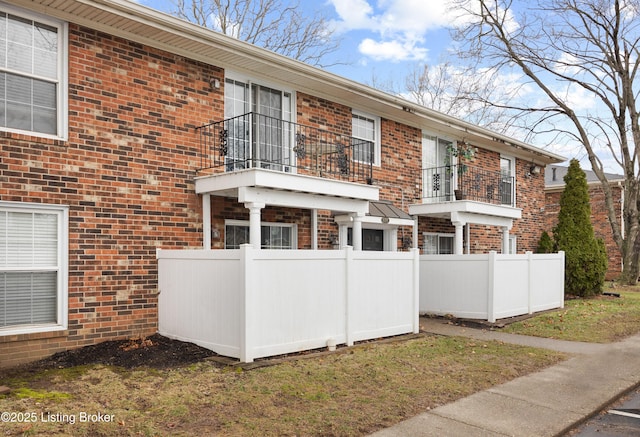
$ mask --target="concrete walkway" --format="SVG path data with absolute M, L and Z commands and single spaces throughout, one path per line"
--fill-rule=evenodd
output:
M 576 355 L 561 363 L 437 408 L 375 433 L 374 437 L 437 436 L 556 436 L 561 435 L 599 411 L 624 394 L 640 385 L 640 335 L 630 337 L 620 342 L 609 344 L 595 344 L 563 341 L 508 334 L 489 330 L 454 325 L 443 319 L 420 318 L 421 327 L 424 331 L 440 335 L 469 337 L 480 340 L 493 340 L 566 352 Z

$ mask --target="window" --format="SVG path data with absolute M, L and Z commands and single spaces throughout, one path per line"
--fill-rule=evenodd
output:
M 67 329 L 67 295 L 68 211 L 66 207 L 36 205 L 20 203 L 0 202 L 0 335 L 40 332 Z
M 226 158 L 228 171 L 256 167 L 265 168 L 282 171 L 288 171 L 293 164 L 292 141 L 292 110 L 293 100 L 291 92 L 269 87 L 254 83 L 246 79 L 238 80 L 228 77 L 225 81 L 225 116 L 227 123 L 229 146 Z M 249 111 L 253 113 L 252 118 L 247 115 Z
M 380 118 L 353 111 L 352 116 L 352 129 L 353 145 L 354 149 L 353 154 L 355 160 L 357 161 L 379 165 L 380 161 Z
M 501 183 L 500 188 L 501 204 L 514 206 L 514 177 L 513 179 L 514 171 L 514 158 L 502 156 L 500 159 Z
M 454 254 L 454 234 L 428 234 L 424 234 L 424 249 L 423 247 L 424 254 Z
M 66 138 L 66 57 L 67 29 L 65 24 L 29 14 L 4 6 L 0 12 L 0 129 L 10 131 L 59 138 Z
M 435 202 L 455 200 L 453 196 L 456 183 L 455 178 L 458 173 L 447 167 L 456 163 L 455 157 L 452 156 L 451 151 L 454 143 L 450 140 L 434 136 L 424 131 L 422 133 L 422 160 L 423 198 L 428 202 L 432 201 Z
M 374 229 L 362 228 L 362 238 L 361 242 L 363 251 L 384 251 L 384 230 L 380 229 Z M 351 226 L 347 230 L 347 245 L 353 246 L 353 230 Z
M 515 235 L 510 235 L 509 238 L 509 244 L 508 246 L 509 250 L 509 254 L 517 254 L 517 236 Z
M 297 239 L 296 226 L 292 224 L 285 224 L 263 223 L 261 226 L 261 249 L 295 249 L 297 246 Z M 237 249 L 243 244 L 247 244 L 250 242 L 248 222 L 242 221 L 228 221 L 225 225 L 225 249 Z

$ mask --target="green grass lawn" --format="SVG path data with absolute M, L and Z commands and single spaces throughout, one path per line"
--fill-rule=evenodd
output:
M 162 370 L 141 368 L 132 370 L 96 365 L 34 371 L 0 372 L 0 384 L 14 389 L 10 394 L 0 396 L 0 412 L 30 413 L 31 422 L 7 422 L 2 424 L 3 435 L 94 435 L 109 436 L 132 435 L 334 435 L 354 436 L 365 435 L 425 411 L 556 363 L 566 358 L 565 354 L 496 342 L 423 335 L 412 339 L 369 343 L 331 353 L 291 360 L 251 370 L 227 367 L 208 361 L 189 366 Z M 620 287 L 607 291 L 619 292 L 622 296 L 567 300 L 564 309 L 542 314 L 503 328 L 507 332 L 578 341 L 609 342 L 640 332 L 640 287 Z M 107 423 L 79 422 L 84 413 L 110 415 L 114 420 Z
M 504 328 L 504 332 L 574 341 L 605 343 L 616 341 L 627 336 L 640 332 L 640 286 L 634 287 L 617 287 L 612 289 L 608 287 L 605 291 L 619 293 L 620 297 L 601 296 L 589 299 L 576 299 L 566 300 L 564 309 L 543 314 L 510 325 Z
M 29 372 L 0 376 L 0 384 L 15 389 L 11 394 L 0 396 L 0 412 L 35 413 L 29 422 L 8 422 L 1 425 L 2 435 L 85 435 L 89 436 L 166 435 L 280 436 L 285 435 L 361 436 L 391 425 L 420 413 L 564 360 L 566 355 L 551 351 L 493 342 L 484 342 L 424 335 L 414 339 L 370 343 L 315 357 L 309 357 L 251 370 L 223 367 L 209 361 L 185 367 L 160 370 L 143 368 L 131 370 L 97 365 Z M 109 422 L 94 423 L 80 420 L 85 413 L 109 415 Z

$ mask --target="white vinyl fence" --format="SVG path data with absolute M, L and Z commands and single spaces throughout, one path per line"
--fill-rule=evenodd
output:
M 564 307 L 564 252 L 549 254 L 504 255 L 492 252 L 481 255 L 420 255 L 420 312 L 424 314 L 449 315 L 460 318 L 482 319 L 494 322 L 498 319 L 533 313 L 545 310 Z
M 223 355 L 237 358 L 243 362 L 250 362 L 257 358 L 295 352 L 339 344 L 351 345 L 357 341 L 419 331 L 418 290 L 419 253 L 415 249 L 409 252 L 373 252 L 353 251 L 350 247 L 334 251 L 255 250 L 248 244 L 237 250 L 158 250 L 159 302 L 159 333 L 168 337 L 195 343 Z

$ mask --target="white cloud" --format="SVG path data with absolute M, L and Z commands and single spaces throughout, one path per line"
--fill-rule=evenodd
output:
M 576 84 L 570 83 L 566 88 L 564 92 L 562 91 L 557 92 L 558 95 L 563 96 L 565 101 L 572 110 L 578 113 L 585 111 L 596 109 L 596 102 L 592 93 L 587 91 L 583 88 Z
M 452 19 L 447 1 L 431 2 L 420 0 L 379 0 L 375 2 L 367 0 L 329 0 L 339 17 L 333 23 L 336 30 L 343 33 L 350 32 L 360 32 L 364 33 L 358 48 L 362 54 L 378 61 L 388 60 L 393 62 L 411 60 L 427 60 L 428 49 L 424 46 L 425 36 L 429 31 L 440 29 L 449 24 Z
M 583 69 L 582 63 L 574 54 L 566 53 L 562 53 L 558 60 L 555 64 L 555 69 L 558 73 L 567 75 L 571 76 L 580 73 Z
M 409 41 L 404 42 L 399 40 L 389 41 L 376 41 L 369 38 L 365 38 L 358 47 L 360 52 L 364 55 L 369 57 L 377 61 L 391 60 L 396 61 L 407 61 L 424 60 L 427 56 L 427 49 L 416 45 Z
M 329 2 L 333 5 L 339 18 L 334 23 L 337 30 L 342 32 L 357 29 L 365 29 L 373 27 L 371 15 L 373 14 L 373 9 L 366 0 L 330 0 Z

